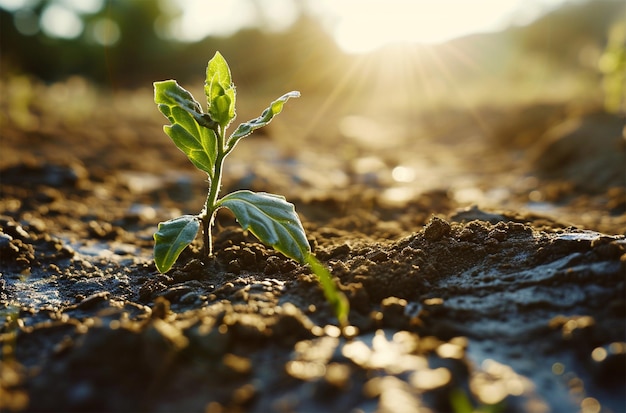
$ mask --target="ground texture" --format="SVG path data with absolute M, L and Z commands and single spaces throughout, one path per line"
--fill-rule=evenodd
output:
M 297 207 L 315 254 L 330 270 L 351 304 L 350 326 L 339 329 L 313 274 L 244 233 L 227 211 L 220 212 L 215 230 L 215 257 L 203 257 L 200 244 L 191 245 L 168 274 L 158 274 L 151 258 L 152 236 L 159 221 L 201 210 L 206 183 L 160 130 L 161 120 L 147 93 L 137 92 L 111 97 L 113 105 L 104 105 L 89 86 L 76 79 L 63 84 L 66 102 L 83 102 L 70 110 L 47 103 L 20 112 L 15 96 L 3 102 L 1 185 L 0 223 L 1 313 L 0 409 L 8 411 L 217 411 L 511 412 L 626 412 L 626 303 L 625 294 L 626 238 L 623 119 L 594 110 L 571 112 L 555 105 L 480 110 L 481 121 L 453 109 L 411 117 L 404 129 L 387 131 L 394 136 L 370 138 L 372 128 L 358 129 L 367 120 L 351 116 L 330 123 L 344 125 L 323 137 L 312 133 L 296 146 L 283 136 L 298 127 L 284 126 L 246 139 L 229 161 L 223 191 L 245 188 L 283 194 Z M 286 125 L 302 123 L 294 110 Z M 37 94 L 57 96 L 42 85 Z

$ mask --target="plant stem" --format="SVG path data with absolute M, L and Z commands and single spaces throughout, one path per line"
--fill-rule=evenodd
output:
M 203 241 L 203 248 L 204 256 L 212 256 L 212 235 L 211 233 L 212 217 L 206 214 L 202 215 L 203 233 L 204 236 Z
M 217 126 L 214 130 L 217 137 L 217 152 L 215 162 L 215 167 L 213 177 L 210 181 L 210 186 L 209 193 L 207 197 L 204 212 L 201 217 L 203 222 L 204 244 L 204 254 L 209 257 L 213 255 L 213 250 L 211 230 L 215 218 L 215 214 L 217 210 L 216 206 L 221 184 L 221 178 L 223 163 L 225 158 L 228 153 L 224 147 L 224 128 Z

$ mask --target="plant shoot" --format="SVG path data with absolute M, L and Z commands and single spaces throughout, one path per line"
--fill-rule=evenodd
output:
M 243 229 L 249 231 L 262 242 L 288 257 L 302 264 L 307 264 L 318 277 L 326 298 L 331 305 L 340 323 L 345 324 L 347 320 L 348 304 L 346 297 L 338 291 L 329 272 L 312 254 L 304 229 L 293 205 L 282 196 L 268 193 L 243 190 L 230 193 L 220 198 L 220 189 L 224 160 L 233 150 L 239 141 L 270 122 L 281 111 L 286 101 L 300 96 L 300 92 L 294 91 L 285 94 L 274 101 L 256 118 L 238 125 L 231 134 L 227 136 L 227 130 L 235 118 L 236 93 L 229 66 L 221 54 L 217 52 L 207 65 L 204 89 L 207 100 L 206 113 L 190 93 L 173 80 L 154 82 L 155 101 L 161 113 L 169 119 L 170 125 L 164 125 L 164 131 L 197 168 L 205 172 L 208 176 L 209 190 L 204 207 L 198 215 L 186 215 L 160 223 L 155 234 L 154 257 L 157 269 L 163 273 L 171 269 L 183 250 L 196 238 L 198 232 L 202 226 L 204 251 L 207 256 L 213 255 L 211 230 L 217 211 L 221 208 L 230 209 Z

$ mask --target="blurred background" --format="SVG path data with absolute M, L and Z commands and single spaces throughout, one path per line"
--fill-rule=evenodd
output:
M 164 121 L 152 103 L 152 81 L 175 78 L 201 102 L 205 65 L 218 49 L 229 62 L 238 93 L 238 122 L 256 117 L 269 101 L 292 89 L 302 91 L 302 98 L 287 105 L 283 116 L 258 135 L 267 138 L 262 144 L 249 143 L 249 157 L 242 155 L 242 164 L 232 161 L 233 185 L 288 192 L 295 187 L 334 190 L 361 184 L 386 192 L 390 201 L 404 202 L 427 190 L 442 189 L 459 204 L 502 202 L 514 198 L 539 209 L 547 202 L 570 202 L 572 190 L 605 195 L 618 204 L 616 212 L 624 212 L 623 124 L 626 66 L 626 2 L 619 0 L 337 0 L 0 0 L 0 58 L 2 168 L 30 158 L 73 159 L 94 169 L 157 171 L 164 168 L 192 173 L 193 167 L 177 152 L 160 129 Z M 566 151 L 550 145 L 567 134 L 552 130 L 570 118 L 580 120 L 584 137 L 571 138 Z M 595 166 L 586 167 L 582 159 L 594 157 L 598 147 L 602 148 Z M 264 177 L 262 164 L 251 164 L 250 158 L 275 165 Z M 146 161 L 138 159 L 132 145 L 140 145 Z M 514 168 L 522 160 L 533 167 L 520 170 Z M 551 186 L 539 179 L 556 180 Z
M 306 93 L 341 94 L 341 101 L 356 93 L 377 96 L 384 90 L 398 98 L 431 104 L 435 101 L 467 98 L 474 82 L 498 79 L 504 84 L 525 89 L 524 97 L 561 92 L 569 87 L 572 95 L 589 85 L 598 86 L 598 76 L 615 69 L 610 58 L 601 59 L 604 53 L 624 42 L 624 3 L 619 0 L 477 0 L 473 1 L 377 0 L 228 0 L 0 0 L 0 20 L 3 76 L 28 73 L 50 83 L 77 74 L 108 88 L 141 87 L 155 79 L 175 78 L 187 83 L 198 77 L 208 58 L 219 48 L 230 63 L 238 83 L 245 88 L 273 88 L 277 80 L 282 88 L 300 88 Z M 521 90 L 510 90 L 498 98 L 490 89 L 489 99 L 509 98 Z M 575 78 L 578 85 L 567 84 Z

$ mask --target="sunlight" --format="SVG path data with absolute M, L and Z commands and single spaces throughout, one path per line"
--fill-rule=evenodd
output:
M 254 26 L 256 16 L 253 4 L 246 0 L 236 0 L 231 2 L 229 6 L 224 6 L 220 0 L 190 0 L 185 2 L 170 0 L 163 3 L 163 7 L 171 7 L 175 10 L 179 9 L 182 13 L 179 18 L 175 19 L 170 30 L 173 37 L 181 41 L 192 42 L 201 40 L 207 36 L 229 36 L 242 29 Z
M 54 4 L 47 7 L 43 12 L 41 16 L 41 25 L 44 32 L 53 37 L 64 38 L 68 38 L 69 39 L 77 37 L 83 30 L 83 22 L 75 12 L 59 5 Z
M 498 31 L 512 25 L 524 25 L 567 0 L 440 0 L 436 1 L 426 0 L 309 0 L 303 3 L 292 0 L 234 0 L 227 2 L 216 0 L 159 0 L 160 9 L 175 15 L 170 27 L 164 30 L 166 36 L 184 42 L 196 42 L 208 36 L 226 37 L 246 28 L 258 28 L 271 31 L 282 31 L 292 25 L 302 13 L 309 14 L 321 22 L 343 51 L 350 53 L 367 53 L 390 44 L 407 43 L 435 44 L 473 33 Z M 79 22 L 81 16 L 95 13 L 103 7 L 103 0 L 58 0 L 47 5 L 40 23 L 45 32 L 54 37 L 72 38 L 82 33 L 83 23 Z M 30 0 L 0 0 L 0 7 L 10 11 L 30 12 L 34 3 Z M 31 16 L 21 13 L 19 21 L 24 33 L 32 34 L 35 30 Z
M 56 2 L 51 2 L 45 3 L 39 18 L 34 10 L 37 3 L 29 0 L 0 0 L 0 8 L 14 12 L 14 20 L 17 30 L 24 35 L 33 35 L 37 33 L 41 27 L 46 35 L 56 38 L 71 39 L 77 38 L 83 32 L 85 25 L 82 16 L 97 13 L 103 6 L 103 0 L 60 0 Z
M 227 3 L 220 0 L 162 0 L 160 4 L 162 8 L 180 14 L 173 22 L 168 35 L 180 41 L 193 42 L 201 40 L 207 36 L 229 36 L 245 28 L 261 28 L 272 31 L 280 31 L 286 29 L 295 22 L 299 15 L 299 11 L 294 0 L 266 0 L 258 3 L 248 0 L 233 0 Z
M 532 1 L 510 0 L 477 0 L 472 2 L 457 0 L 441 0 L 434 2 L 427 0 L 346 0 L 341 1 L 325 0 L 310 6 L 326 24 L 341 49 L 348 53 L 367 53 L 393 43 L 439 43 L 471 33 L 496 31 L 503 29 L 512 24 L 526 24 L 544 11 L 548 3 L 553 5 L 563 0 L 536 0 Z

